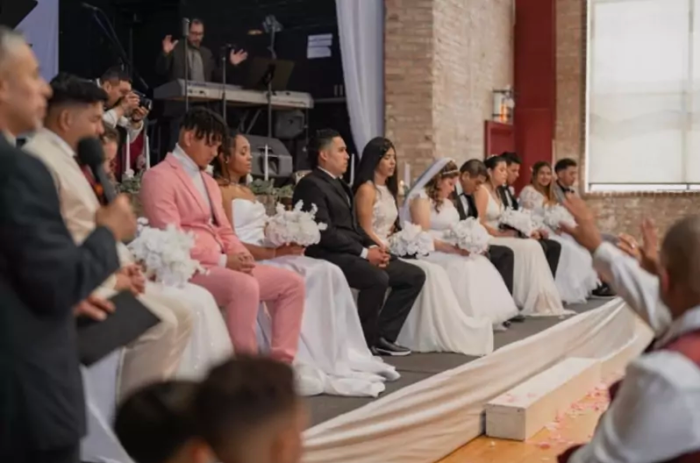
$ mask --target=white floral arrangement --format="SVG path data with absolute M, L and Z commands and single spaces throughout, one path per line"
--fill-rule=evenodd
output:
M 128 246 L 135 259 L 145 267 L 145 277 L 167 286 L 181 287 L 185 285 L 195 273 L 205 274 L 206 271 L 197 260 L 192 259 L 190 253 L 195 244 L 195 235 L 178 229 L 173 225 L 169 225 L 164 229 L 149 227 L 147 219 L 139 219 L 136 237 Z
M 410 256 L 424 256 L 434 251 L 434 241 L 432 236 L 426 232 L 418 225 L 408 222 L 404 222 L 402 229 L 389 237 L 388 242 L 391 253 L 401 257 Z
M 320 232 L 326 229 L 327 225 L 323 223 L 316 223 L 315 217 L 318 210 L 315 204 L 313 204 L 310 211 L 303 211 L 303 201 L 298 201 L 292 210 L 286 210 L 284 204 L 278 203 L 276 207 L 276 214 L 268 219 L 265 229 L 266 240 L 271 245 L 275 247 L 294 244 L 303 247 L 307 247 L 319 243 L 321 237 Z
M 562 223 L 571 227 L 576 227 L 576 222 L 573 216 L 568 211 L 566 208 L 560 205 L 554 205 L 546 208 L 544 211 L 544 223 L 550 228 L 554 230 L 559 229 Z
M 512 228 L 526 236 L 530 237 L 533 233 L 542 228 L 542 220 L 533 214 L 530 210 L 521 208 L 517 210 L 508 207 L 502 214 L 499 220 L 499 224 Z
M 473 255 L 479 255 L 484 253 L 488 250 L 491 237 L 486 229 L 477 219 L 471 217 L 453 224 L 443 237 L 444 241 L 468 252 Z

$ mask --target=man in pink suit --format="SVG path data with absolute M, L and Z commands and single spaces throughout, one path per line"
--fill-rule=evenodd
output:
M 256 265 L 252 256 L 235 235 L 223 210 L 221 194 L 217 183 L 204 170 L 216 156 L 227 130 L 224 121 L 216 114 L 203 108 L 194 108 L 187 113 L 181 127 L 178 144 L 162 163 L 147 171 L 143 178 L 140 195 L 145 213 L 151 226 L 164 228 L 171 224 L 195 234 L 196 242 L 191 254 L 209 271 L 206 275 L 196 274 L 191 281 L 208 289 L 221 307 L 225 308 L 228 329 L 237 353 L 257 353 L 256 322 L 260 301 L 265 302 L 272 317 L 272 335 L 271 356 L 291 364 L 296 354 L 303 312 L 305 294 L 303 278 L 290 271 L 263 265 Z

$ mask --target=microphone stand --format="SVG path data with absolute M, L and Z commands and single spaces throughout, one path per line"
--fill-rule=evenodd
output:
M 184 83 L 185 105 L 185 109 L 187 113 L 189 110 L 189 48 L 188 38 L 190 26 L 190 20 L 186 18 L 183 21 L 184 45 L 184 60 L 185 66 Z
M 277 55 L 274 47 L 275 43 L 275 35 L 277 31 L 277 27 L 274 23 L 270 29 L 270 47 L 268 48 L 271 53 L 271 57 L 273 61 L 268 70 L 267 83 L 267 109 L 268 131 L 267 135 L 269 140 L 272 138 L 272 98 L 273 94 L 272 85 L 276 70 L 276 65 Z
M 222 97 L 221 95 L 222 103 L 222 118 L 227 125 L 227 99 L 226 95 L 227 81 L 227 69 L 229 48 L 228 44 L 222 47 L 223 54 L 222 58 L 222 81 L 221 85 Z
M 145 91 L 149 91 L 149 87 L 136 70 L 120 42 L 105 13 L 97 7 L 92 6 L 91 10 L 92 12 L 92 17 L 112 46 L 116 51 L 123 65 L 127 67 L 133 73 L 134 77 Z M 99 12 L 107 21 L 108 27 L 104 24 L 98 15 Z

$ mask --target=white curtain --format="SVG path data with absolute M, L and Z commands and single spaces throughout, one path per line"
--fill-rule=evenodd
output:
M 348 108 L 353 138 L 359 156 L 367 143 L 374 137 L 384 135 L 384 0 L 336 0 L 340 43 Z

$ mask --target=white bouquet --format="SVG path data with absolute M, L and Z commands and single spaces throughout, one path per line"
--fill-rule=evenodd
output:
M 146 219 L 139 219 L 137 237 L 128 246 L 135 259 L 145 267 L 145 276 L 167 286 L 182 287 L 196 273 L 207 273 L 198 261 L 191 258 L 190 253 L 195 243 L 195 235 L 179 230 L 173 225 L 168 225 L 166 230 L 149 227 Z
M 432 236 L 426 232 L 418 225 L 408 222 L 404 222 L 402 229 L 389 237 L 389 247 L 391 252 L 398 256 L 422 256 L 427 255 L 434 250 L 434 241 Z
M 541 219 L 532 214 L 531 210 L 523 209 L 514 210 L 516 209 L 507 208 L 502 214 L 499 220 L 499 224 L 512 228 L 526 236 L 529 237 L 536 231 L 543 227 Z
M 573 227 L 577 226 L 575 220 L 565 207 L 558 205 L 552 205 L 554 206 L 547 207 L 544 212 L 544 223 L 553 230 L 556 230 L 560 228 L 560 223 Z
M 474 255 L 482 254 L 488 250 L 491 237 L 486 229 L 477 219 L 471 217 L 464 220 L 460 221 L 450 227 L 443 237 L 444 241 L 470 253 Z
M 313 204 L 310 211 L 303 211 L 303 201 L 298 201 L 292 211 L 286 210 L 283 204 L 278 203 L 276 207 L 276 214 L 268 219 L 265 229 L 266 240 L 273 246 L 278 247 L 293 244 L 303 247 L 307 247 L 320 242 L 320 232 L 326 229 L 327 225 L 323 223 L 316 223 L 315 218 L 318 208 Z

